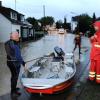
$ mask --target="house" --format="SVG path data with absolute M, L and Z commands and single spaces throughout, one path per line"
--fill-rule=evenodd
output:
M 78 24 L 78 22 L 76 21 L 72 21 L 71 24 L 71 30 L 74 31 Z
M 0 42 L 4 42 L 8 40 L 10 36 L 10 33 L 14 31 L 17 31 L 19 34 L 21 39 L 23 40 L 27 39 L 31 36 L 33 36 L 33 26 L 26 21 L 23 14 L 20 13 L 10 8 L 4 7 L 3 8 L 2 3 L 0 0 Z

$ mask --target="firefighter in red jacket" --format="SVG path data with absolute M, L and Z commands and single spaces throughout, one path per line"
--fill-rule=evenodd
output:
M 95 35 L 90 38 L 91 43 L 92 45 L 90 55 L 90 62 L 91 60 L 89 75 L 89 79 L 92 81 L 96 80 L 97 83 L 100 83 L 100 21 L 97 21 L 93 24 L 96 31 Z

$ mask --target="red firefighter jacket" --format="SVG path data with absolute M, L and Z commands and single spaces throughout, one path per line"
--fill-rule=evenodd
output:
M 95 34 L 93 38 L 91 39 L 90 39 L 92 46 L 90 54 L 90 59 L 96 60 L 100 60 L 100 22 L 96 22 L 95 21 L 94 26 L 97 26 L 99 29 Z

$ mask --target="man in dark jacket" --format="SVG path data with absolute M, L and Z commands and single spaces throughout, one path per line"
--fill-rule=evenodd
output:
M 7 65 L 11 72 L 11 95 L 13 95 L 13 94 L 17 96 L 21 95 L 21 94 L 18 90 L 20 89 L 15 86 L 17 86 L 17 82 L 20 70 L 21 63 L 24 67 L 25 69 L 25 63 L 21 55 L 21 53 L 19 45 L 19 34 L 16 32 L 12 32 L 10 36 L 10 40 L 8 40 L 5 44 L 5 48 L 7 55 Z

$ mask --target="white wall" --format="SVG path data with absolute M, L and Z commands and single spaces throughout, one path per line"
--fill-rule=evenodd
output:
M 14 32 L 17 30 L 19 30 L 19 35 L 21 36 L 20 32 L 20 28 L 21 26 L 20 25 L 16 25 L 12 24 L 11 28 L 12 26 L 11 31 Z
M 77 22 L 73 21 L 71 23 L 71 30 L 75 30 L 76 25 L 77 27 Z
M 0 42 L 5 42 L 10 39 L 10 33 L 15 31 L 18 30 L 19 30 L 19 36 L 20 34 L 20 25 L 16 25 L 12 24 L 11 23 L 8 19 L 1 14 L 0 15 Z
M 4 42 L 8 40 L 10 36 L 11 30 L 11 22 L 1 14 L 0 15 L 0 42 Z

